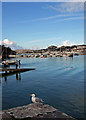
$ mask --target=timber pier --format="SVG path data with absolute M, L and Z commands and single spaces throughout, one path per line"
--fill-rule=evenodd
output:
M 32 70 L 35 70 L 35 68 L 20 68 L 16 69 L 6 68 L 1 68 L 0 71 L 5 73 L 1 73 L 3 77 L 3 75 L 8 75 L 12 73 L 17 73 L 24 72 Z

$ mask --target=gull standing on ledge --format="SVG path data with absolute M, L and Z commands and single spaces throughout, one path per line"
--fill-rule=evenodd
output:
M 40 98 L 34 96 L 36 95 L 34 94 L 29 95 L 33 97 L 31 99 L 33 103 L 42 103 L 44 101 Z

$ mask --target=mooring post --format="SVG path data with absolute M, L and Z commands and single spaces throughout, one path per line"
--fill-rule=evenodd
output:
M 20 60 L 19 59 L 19 69 L 21 64 Z
M 5 70 L 6 75 L 7 74 L 7 70 Z

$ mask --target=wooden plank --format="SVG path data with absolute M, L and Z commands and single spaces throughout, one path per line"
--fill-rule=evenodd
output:
M 32 70 L 35 70 L 35 68 L 27 68 L 15 69 L 9 69 L 3 68 L 5 69 L 0 69 L 0 71 L 7 71 L 16 72 L 14 71 L 19 72 Z
M 36 69 L 34 68 L 23 68 L 25 69 L 21 68 L 23 69 L 3 69 L 1 70 L 0 68 L 0 71 L 4 71 L 6 73 L 1 73 L 0 76 L 4 77 L 10 75 L 23 72 L 34 70 Z

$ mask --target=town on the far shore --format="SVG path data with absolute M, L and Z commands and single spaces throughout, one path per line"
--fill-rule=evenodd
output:
M 10 48 L 3 45 L 0 45 L 0 60 L 9 59 L 9 58 L 22 57 L 29 57 L 33 58 L 34 57 L 38 58 L 38 57 L 42 58 L 53 57 L 59 57 L 57 56 L 63 57 L 67 56 L 69 57 L 73 57 L 73 55 L 86 55 L 86 46 L 84 43 L 83 45 L 79 45 L 67 46 L 63 46 L 59 47 L 52 45 L 48 47 L 45 49 L 34 50 L 30 49 L 21 49 L 13 50 Z

